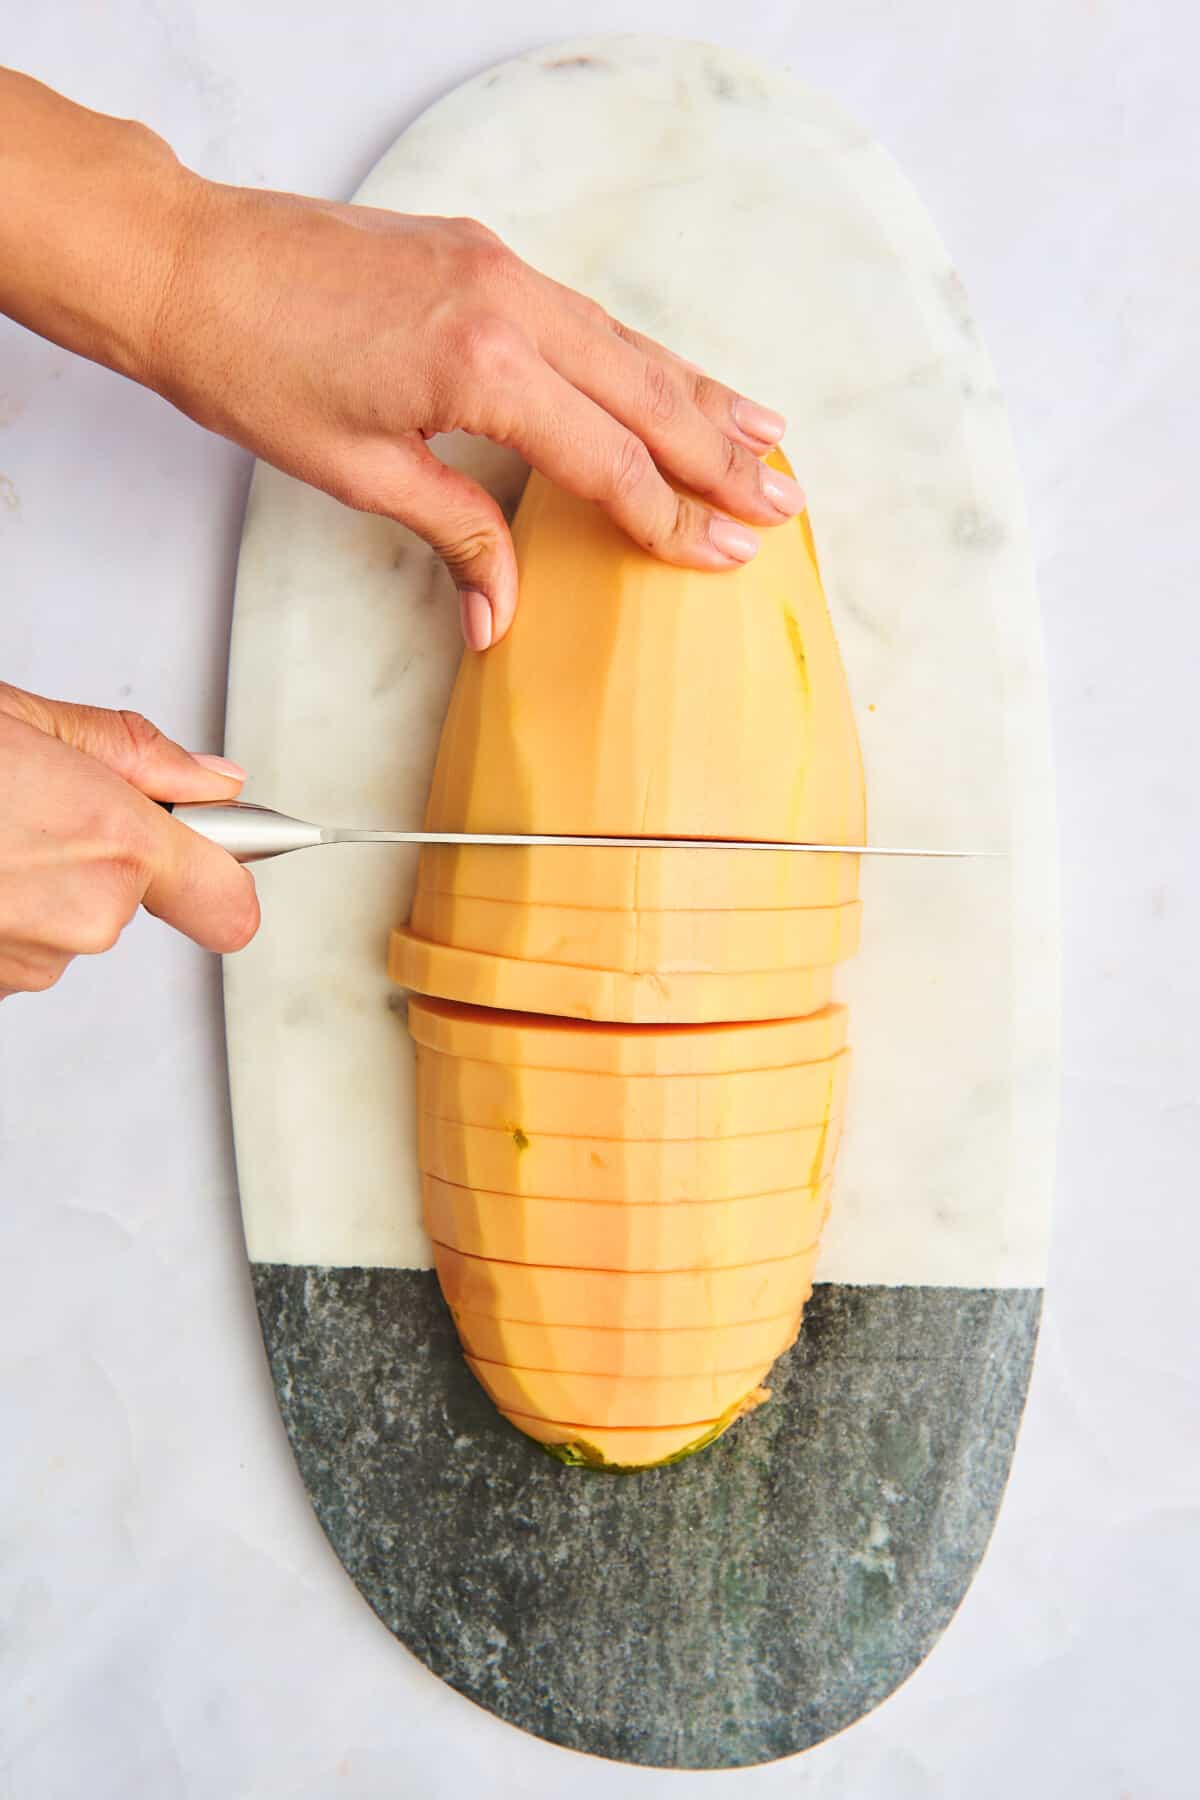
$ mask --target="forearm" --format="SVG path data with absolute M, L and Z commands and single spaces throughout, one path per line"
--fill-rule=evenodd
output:
M 182 221 L 198 178 L 183 169 L 168 146 L 145 127 L 81 108 L 28 76 L 0 68 L 0 310 L 45 338 L 140 380 L 153 383 L 155 344 L 182 237 Z

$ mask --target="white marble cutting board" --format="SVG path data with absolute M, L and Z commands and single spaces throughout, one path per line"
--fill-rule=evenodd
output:
M 864 949 L 841 979 L 857 1058 L 848 1125 L 818 1279 L 851 1283 L 1040 1286 L 1043 1276 L 1057 1087 L 1057 927 L 1047 701 L 1022 502 L 1003 404 L 960 281 L 920 202 L 884 151 L 819 93 L 722 49 L 663 39 L 612 36 L 530 53 L 466 83 L 408 127 L 356 196 L 400 211 L 474 214 L 535 264 L 789 417 L 785 446 L 807 490 L 822 570 L 858 713 L 874 841 L 998 847 L 1004 860 L 973 863 L 864 861 Z M 292 1264 L 428 1267 L 413 1146 L 410 1049 L 384 970 L 388 928 L 407 917 L 413 853 L 363 848 L 308 852 L 259 868 L 264 923 L 256 943 L 226 964 L 226 1005 L 239 1180 L 250 1257 Z M 226 748 L 252 772 L 246 796 L 329 824 L 419 825 L 440 722 L 460 649 L 452 588 L 426 548 L 398 525 L 361 516 L 261 465 L 255 474 L 239 561 Z M 477 469 L 506 502 L 518 495 L 523 467 L 491 447 L 456 440 L 435 447 Z

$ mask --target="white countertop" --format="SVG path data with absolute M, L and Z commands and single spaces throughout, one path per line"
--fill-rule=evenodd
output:
M 1195 299 L 1199 150 L 1190 80 L 1200 29 L 1185 5 L 1019 0 L 1000 14 L 917 0 L 899 17 L 865 5 L 811 13 L 764 3 L 737 19 L 710 1 L 554 5 L 522 0 L 503 17 L 481 6 L 248 9 L 213 0 L 204 9 L 117 0 L 104 11 L 68 0 L 6 21 L 4 57 L 91 105 L 144 118 L 212 176 L 342 195 L 421 105 L 477 68 L 545 40 L 601 29 L 664 31 L 731 42 L 827 88 L 881 138 L 919 188 L 956 255 L 1007 395 L 1026 483 L 1048 637 L 1063 861 L 1065 1070 L 1060 1174 L 1045 1322 L 1026 1426 L 993 1547 L 951 1630 L 917 1674 L 873 1716 L 797 1761 L 725 1776 L 672 1776 L 575 1758 L 503 1726 L 435 1681 L 370 1614 L 319 1532 L 288 1451 L 261 1351 L 238 1223 L 215 964 L 145 919 L 108 958 L 78 963 L 57 991 L 0 1009 L 0 1429 L 0 1795 L 4 1799 L 451 1795 L 477 1786 L 495 1796 L 708 1790 L 916 1800 L 927 1795 L 1168 1796 L 1192 1790 L 1192 1725 L 1184 1706 L 1200 1605 L 1195 1549 L 1200 1470 L 1193 1317 L 1200 1151 L 1194 685 L 1200 672 L 1193 525 L 1200 330 Z M 0 324 L 0 675 L 53 695 L 141 708 L 195 748 L 219 748 L 226 633 L 249 460 L 115 378 Z

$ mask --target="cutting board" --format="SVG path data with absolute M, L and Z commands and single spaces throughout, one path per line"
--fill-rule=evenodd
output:
M 560 1744 L 635 1763 L 719 1769 L 800 1751 L 852 1723 L 912 1673 L 947 1624 L 983 1555 L 1008 1472 L 1037 1333 L 1052 1173 L 1057 1060 L 1056 900 L 1045 678 L 1022 503 L 1003 404 L 961 282 L 920 201 L 881 148 L 822 95 L 727 50 L 626 35 L 555 46 L 491 69 L 441 100 L 403 133 L 356 196 L 374 206 L 480 217 L 529 261 L 786 415 L 859 721 L 875 841 L 993 847 L 995 861 L 863 863 L 864 949 L 839 986 L 851 1009 L 856 1074 L 818 1283 L 800 1340 L 772 1376 L 773 1400 L 692 1461 L 629 1478 L 563 1468 L 502 1422 L 463 1365 L 421 1230 L 404 1003 L 384 975 L 387 930 L 408 915 L 413 853 L 365 847 L 307 853 L 259 869 L 264 922 L 255 944 L 225 967 L 229 1062 L 244 1224 L 267 1353 L 300 1472 L 332 1545 L 367 1600 L 402 1642 L 450 1684 L 508 1721 Z M 327 823 L 407 826 L 420 822 L 441 719 L 460 651 L 451 583 L 421 541 L 259 466 L 252 483 L 238 572 L 226 746 L 252 772 L 248 796 Z M 511 512 L 526 472 L 508 452 L 452 438 L 437 450 L 480 476 Z

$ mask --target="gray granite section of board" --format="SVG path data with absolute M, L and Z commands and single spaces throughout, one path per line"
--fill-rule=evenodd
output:
M 322 1269 L 257 1264 L 253 1271 L 263 1332 L 291 1443 L 322 1524 L 353 1580 L 393 1632 L 450 1685 L 515 1724 L 561 1745 L 639 1764 L 698 1769 L 758 1764 L 813 1746 L 875 1706 L 918 1665 L 959 1604 L 986 1545 L 1006 1479 L 1038 1328 L 1041 1291 L 818 1286 L 798 1344 L 773 1371 L 774 1400 L 708 1450 L 678 1466 L 629 1477 L 561 1467 L 501 1420 L 464 1365 L 431 1271 Z

